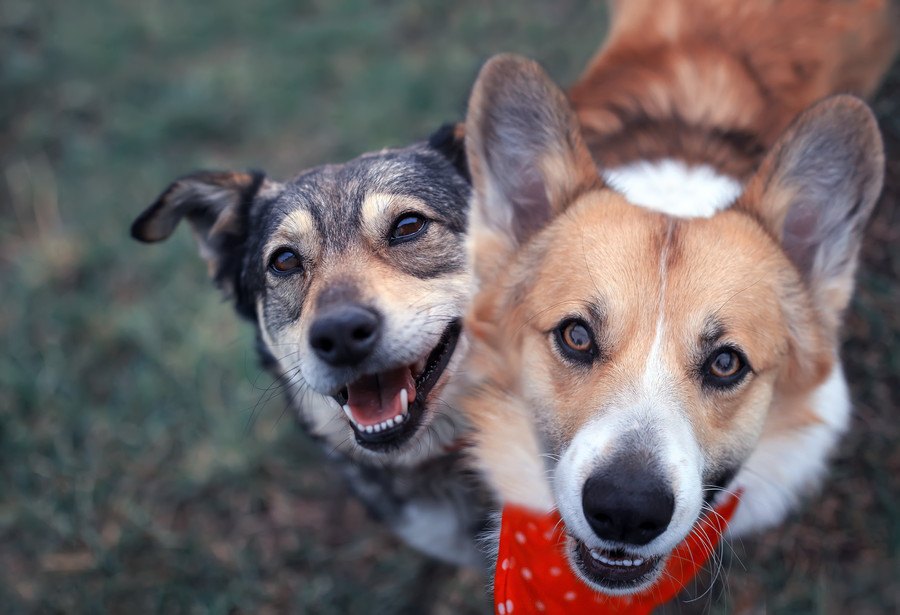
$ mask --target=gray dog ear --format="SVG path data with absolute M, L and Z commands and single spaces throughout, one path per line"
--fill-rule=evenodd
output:
M 824 310 L 824 314 L 835 327 L 850 299 L 863 229 L 881 192 L 884 170 L 883 146 L 876 120 L 864 102 L 848 94 L 828 98 L 801 114 L 768 154 L 757 173 L 749 183 L 740 206 L 752 212 L 780 241 L 783 248 Z
M 142 242 L 158 242 L 168 238 L 183 218 L 188 221 L 197 242 L 201 256 L 207 261 L 210 275 L 227 295 L 238 295 L 239 278 L 247 229 L 247 212 L 257 196 L 278 190 L 280 185 L 270 181 L 260 172 L 222 172 L 202 171 L 185 176 L 175 181 L 136 219 L 131 228 L 131 236 Z
M 470 221 L 470 237 L 477 279 L 483 279 L 495 263 L 527 241 L 564 210 L 578 195 L 602 184 L 593 161 L 582 139 L 578 122 L 563 93 L 536 62 L 514 55 L 499 55 L 488 61 L 477 78 L 470 98 L 465 128 L 466 151 L 474 192 Z

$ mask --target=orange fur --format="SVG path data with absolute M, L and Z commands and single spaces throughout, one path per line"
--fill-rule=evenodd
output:
M 900 8 L 888 0 L 796 0 L 789 2 L 726 0 L 628 0 L 611 3 L 613 20 L 607 42 L 568 92 L 591 149 L 602 166 L 616 165 L 628 159 L 658 157 L 676 139 L 681 142 L 682 156 L 690 162 L 711 163 L 724 172 L 747 178 L 761 157 L 799 112 L 823 97 L 840 92 L 868 96 L 876 89 L 896 52 L 900 38 Z M 710 140 L 709 133 L 716 132 L 722 138 Z

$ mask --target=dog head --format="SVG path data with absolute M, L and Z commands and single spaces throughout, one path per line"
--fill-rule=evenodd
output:
M 455 423 L 441 396 L 462 354 L 461 322 L 470 291 L 470 278 L 464 246 L 469 188 L 460 127 L 443 128 L 427 143 L 365 155 L 344 164 L 314 168 L 285 183 L 272 181 L 260 173 L 196 173 L 175 181 L 134 223 L 131 234 L 140 241 L 153 242 L 167 238 L 182 218 L 188 220 L 214 280 L 235 302 L 238 312 L 256 322 L 264 360 L 288 383 L 290 395 L 314 434 L 345 451 L 389 460 L 429 450 L 427 438 L 449 438 Z
M 813 418 L 810 396 L 834 368 L 840 317 L 850 298 L 861 231 L 881 188 L 883 157 L 876 121 L 863 103 L 846 95 L 826 100 L 802 115 L 774 147 L 736 205 L 709 218 L 679 219 L 634 206 L 601 183 L 564 96 L 534 62 L 503 55 L 485 65 L 474 88 L 466 124 L 467 152 L 473 180 L 471 247 L 479 288 L 467 325 L 473 346 L 465 408 L 475 428 L 476 454 L 502 499 L 543 509 L 558 508 L 570 536 L 567 547 L 572 568 L 594 589 L 615 595 L 643 591 L 658 578 L 672 549 L 684 540 L 718 491 L 726 487 L 772 422 L 784 430 Z

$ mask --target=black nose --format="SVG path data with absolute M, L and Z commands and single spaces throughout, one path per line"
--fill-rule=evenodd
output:
M 653 466 L 649 466 L 638 458 L 624 459 L 618 458 L 601 471 L 591 475 L 585 483 L 582 495 L 582 506 L 587 521 L 595 533 L 603 539 L 635 545 L 644 545 L 663 533 L 670 521 L 674 510 L 674 496 L 668 484 Z
M 334 366 L 352 366 L 364 360 L 374 349 L 380 334 L 380 316 L 372 310 L 357 304 L 343 304 L 330 309 L 315 320 L 310 329 L 310 345 L 320 359 Z

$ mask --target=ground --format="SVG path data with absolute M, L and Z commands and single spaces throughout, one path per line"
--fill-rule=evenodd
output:
M 172 178 L 198 168 L 262 168 L 283 179 L 306 167 L 422 138 L 442 122 L 462 118 L 469 87 L 481 63 L 495 51 L 516 51 L 539 59 L 560 83 L 572 82 L 601 39 L 605 22 L 600 2 L 394 2 L 261 0 L 206 3 L 5 0 L 0 6 L 0 442 L 0 603 L 5 613 L 55 612 L 275 613 L 401 613 L 426 561 L 391 538 L 347 498 L 335 474 L 297 428 L 253 354 L 251 330 L 213 290 L 186 230 L 159 246 L 138 245 L 127 237 L 129 223 Z M 857 297 L 849 310 L 844 355 L 857 406 L 853 429 L 840 448 L 830 480 L 784 528 L 734 546 L 725 588 L 684 607 L 724 613 L 764 602 L 775 613 L 879 613 L 900 611 L 900 399 L 900 250 L 900 190 L 900 71 L 896 68 L 874 104 L 893 152 L 888 168 L 892 181 L 868 231 Z M 435 597 L 436 613 L 478 612 L 483 586 L 476 576 L 462 573 L 445 583 Z

